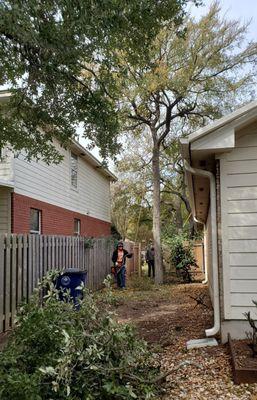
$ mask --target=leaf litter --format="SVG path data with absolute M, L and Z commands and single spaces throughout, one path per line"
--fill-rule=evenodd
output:
M 198 283 L 188 284 L 164 285 L 160 288 L 153 286 L 151 290 L 139 290 L 129 289 L 124 293 L 116 292 L 117 302 L 116 309 L 117 317 L 120 322 L 130 322 L 136 325 L 138 334 L 147 341 L 154 351 L 158 353 L 159 360 L 161 364 L 163 373 L 166 379 L 163 385 L 163 394 L 161 400 L 179 399 L 194 400 L 257 400 L 257 384 L 247 384 L 235 385 L 232 380 L 231 360 L 227 344 L 220 344 L 215 347 L 208 347 L 190 350 L 186 350 L 186 342 L 191 339 L 205 338 L 205 330 L 213 326 L 213 313 L 208 293 L 208 289 L 205 285 Z M 197 303 L 197 299 L 204 299 L 204 305 Z

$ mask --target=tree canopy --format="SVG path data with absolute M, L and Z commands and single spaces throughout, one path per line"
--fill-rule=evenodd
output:
M 152 150 L 153 203 L 153 232 L 155 247 L 156 275 L 156 283 L 162 282 L 161 253 L 161 230 L 160 207 L 161 198 L 160 191 L 161 186 L 160 155 L 164 150 L 178 140 L 179 136 L 205 124 L 212 119 L 219 117 L 225 112 L 232 109 L 240 102 L 249 100 L 256 83 L 257 42 L 246 43 L 245 38 L 248 24 L 242 24 L 238 21 L 230 21 L 223 18 L 220 14 L 220 8 L 218 2 L 214 2 L 205 16 L 196 21 L 192 18 L 188 18 L 184 23 L 185 33 L 181 36 L 176 34 L 175 30 L 170 26 L 162 28 L 153 40 L 150 55 L 152 61 L 143 66 L 131 65 L 125 53 L 120 54 L 120 63 L 123 67 L 116 76 L 121 89 L 121 111 L 124 131 L 129 132 L 137 136 L 147 133 Z
M 8 144 L 17 150 L 26 149 L 28 157 L 40 157 L 49 162 L 58 160 L 58 156 L 51 143 L 54 136 L 64 144 L 76 134 L 76 128 L 79 123 L 83 128 L 84 135 L 93 141 L 95 145 L 99 146 L 104 157 L 117 151 L 117 134 L 120 128 L 118 119 L 119 103 L 115 73 L 119 63 L 120 54 L 126 53 L 131 65 L 144 65 L 149 58 L 149 46 L 156 34 L 162 26 L 168 26 L 172 21 L 177 27 L 181 23 L 184 13 L 184 7 L 188 0 L 108 0 L 104 1 L 62 0 L 28 0 L 24 1 L 4 0 L 0 4 L 0 85 L 7 85 L 11 88 L 12 96 L 10 101 L 1 106 L 0 121 L 1 126 L 0 147 Z

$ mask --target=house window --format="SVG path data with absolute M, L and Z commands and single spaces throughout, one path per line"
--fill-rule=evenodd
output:
M 81 223 L 80 219 L 76 219 L 75 217 L 74 222 L 74 234 L 75 236 L 79 236 L 81 231 Z
M 73 153 L 71 153 L 71 185 L 72 187 L 77 189 L 77 184 L 78 166 L 78 156 Z
M 32 208 L 30 210 L 30 233 L 36 234 L 40 234 L 41 232 L 41 210 L 36 209 Z

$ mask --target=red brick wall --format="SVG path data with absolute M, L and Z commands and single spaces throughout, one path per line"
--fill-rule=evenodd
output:
M 12 233 L 21 233 L 28 234 L 30 231 L 30 208 L 35 208 L 41 210 L 41 233 L 47 235 L 74 235 L 74 218 L 80 219 L 81 223 L 81 236 L 90 236 L 97 237 L 110 235 L 110 223 L 85 215 L 78 213 L 56 206 L 22 195 L 12 193 Z

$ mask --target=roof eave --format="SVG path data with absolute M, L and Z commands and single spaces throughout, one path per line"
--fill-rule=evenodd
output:
M 254 113 L 252 114 L 257 113 L 257 101 L 253 101 L 225 116 L 204 127 L 203 127 L 192 133 L 188 136 L 188 139 L 190 143 L 195 141 L 202 137 L 208 135 L 214 131 L 222 128 L 229 125 L 231 123 L 238 121 L 239 124 L 246 115 L 248 117 L 249 113 L 253 112 Z
M 195 201 L 194 197 L 193 182 L 192 175 L 185 167 L 184 169 L 186 185 L 188 189 L 190 206 L 193 212 L 194 215 L 195 213 Z M 188 138 L 188 137 L 184 138 L 181 138 L 180 140 L 181 152 L 183 160 L 183 165 L 185 160 L 190 164 L 190 144 Z
M 75 140 L 72 141 L 72 146 L 79 152 L 80 156 L 82 156 L 94 167 L 100 171 L 103 175 L 109 179 L 109 180 L 114 182 L 118 180 L 118 179 L 109 169 L 104 167 L 100 161 L 95 157 L 86 149 L 78 142 Z

